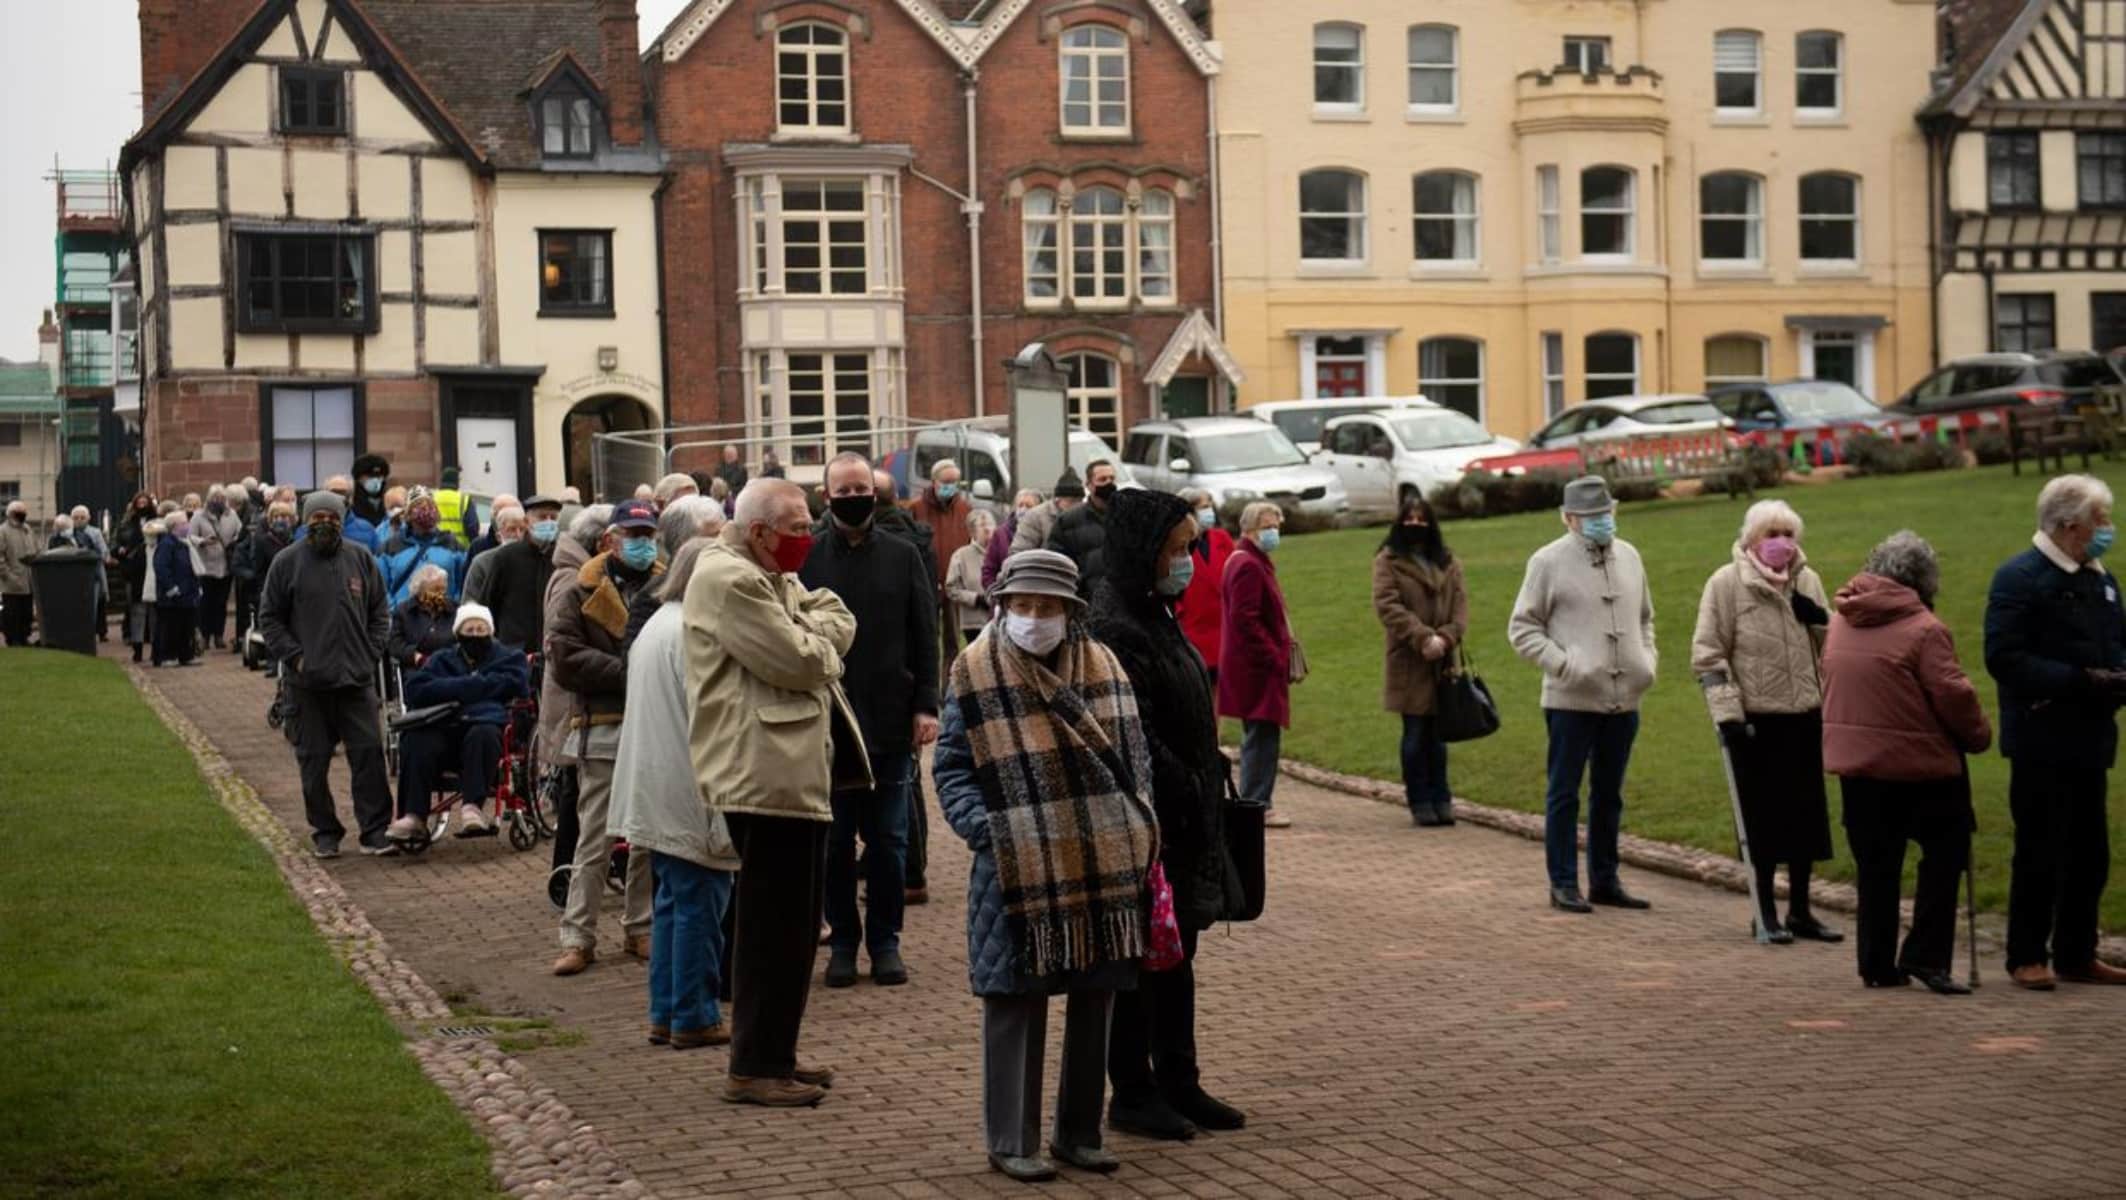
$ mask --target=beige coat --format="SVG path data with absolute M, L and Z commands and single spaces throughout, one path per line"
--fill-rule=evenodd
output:
M 1383 702 L 1388 712 L 1417 716 L 1431 715 L 1435 710 L 1438 672 L 1464 640 L 1468 623 L 1468 599 L 1460 560 L 1452 560 L 1443 568 L 1413 556 L 1383 549 L 1374 558 L 1372 579 L 1374 608 L 1385 630 L 1386 644 Z M 1449 657 L 1427 662 L 1422 653 L 1423 642 L 1435 633 L 1450 642 Z
M 685 674 L 690 719 L 689 740 L 693 768 L 705 803 L 714 811 L 830 822 L 835 760 L 834 728 L 837 711 L 858 748 L 849 758 L 862 757 L 854 716 L 840 687 L 844 658 L 856 635 L 856 619 L 832 591 L 808 591 L 793 573 L 771 575 L 756 563 L 746 549 L 741 526 L 734 522 L 703 552 L 683 599 Z
M 1544 674 L 1540 705 L 1545 709 L 1612 714 L 1635 711 L 1657 677 L 1658 655 L 1651 593 L 1639 553 L 1630 543 L 1617 539 L 1606 549 L 1593 547 L 1576 533 L 1566 533 L 1532 555 L 1509 624 L 1509 640 L 1520 657 L 1539 666 Z
M 1738 544 L 1733 551 L 1733 561 L 1715 572 L 1704 587 L 1692 647 L 1692 671 L 1703 689 L 1715 723 L 1744 721 L 1746 713 L 1794 714 L 1817 710 L 1823 702 L 1819 666 L 1825 634 L 1824 627 L 1804 627 L 1790 609 L 1790 595 L 1797 590 L 1828 610 L 1830 606 L 1818 575 L 1799 556 L 1790 570 L 1791 583 L 1785 587 L 1772 582 Z

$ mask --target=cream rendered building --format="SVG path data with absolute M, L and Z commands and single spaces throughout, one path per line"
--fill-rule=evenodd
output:
M 1882 401 L 1930 367 L 1926 152 L 1914 115 L 1927 100 L 1935 37 L 1931 0 L 1329 0 L 1221 7 L 1216 29 L 1229 76 L 1250 84 L 1221 92 L 1219 114 L 1226 337 L 1254 386 L 1244 401 L 1421 391 L 1519 437 L 1590 396 L 1699 390 L 1720 381 L 1808 376 L 1843 378 Z

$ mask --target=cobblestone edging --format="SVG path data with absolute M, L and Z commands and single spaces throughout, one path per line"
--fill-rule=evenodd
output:
M 408 1048 L 426 1073 L 470 1118 L 492 1146 L 492 1170 L 503 1189 L 517 1196 L 650 1200 L 652 1194 L 608 1147 L 593 1126 L 580 1121 L 553 1091 L 538 1084 L 528 1069 L 485 1037 L 443 1040 L 427 1036 L 428 1027 L 451 1018 L 449 1006 L 408 964 L 392 955 L 388 943 L 337 881 L 265 806 L 257 794 L 197 726 L 167 700 L 142 669 L 133 666 L 127 673 L 144 698 L 190 751 L 201 774 L 224 809 L 271 854 L 287 886 L 302 903 L 319 932 L 409 1038 Z
M 1622 861 L 1640 868 L 1745 894 L 1750 884 L 1740 860 L 1707 851 L 1626 834 L 1620 836 L 1619 852 Z M 1280 763 L 1282 773 L 1307 784 L 1402 808 L 1407 804 L 1400 784 L 1349 774 L 1287 759 Z M 1457 797 L 1454 803 L 1456 819 L 1540 841 L 1544 838 L 1544 818 L 1539 815 L 1479 804 Z M 1851 884 L 1815 879 L 1808 892 L 1813 906 L 1848 913 L 1857 912 L 1857 891 Z M 2104 937 L 2098 953 L 2107 962 L 2126 968 L 2126 937 Z M 2002 935 L 1999 917 L 1980 916 L 1980 938 L 1988 952 L 1998 951 Z M 1912 904 L 1903 902 L 1903 919 L 1909 924 Z M 1783 875 L 1777 886 L 1781 896 L 1789 893 Z M 1998 969 L 1997 954 L 1991 954 L 1988 968 Z

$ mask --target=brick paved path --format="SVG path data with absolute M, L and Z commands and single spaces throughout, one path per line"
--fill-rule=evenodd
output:
M 1959 1000 L 1861 989 L 1848 946 L 1757 947 L 1746 938 L 1746 903 L 1732 894 L 1634 872 L 1628 883 L 1657 905 L 1651 914 L 1553 915 L 1544 905 L 1541 845 L 1481 829 L 1413 830 L 1397 810 L 1285 782 L 1278 803 L 1298 824 L 1273 836 L 1270 912 L 1262 922 L 1207 934 L 1200 963 L 1200 1032 L 1207 1085 L 1251 1114 L 1248 1130 L 1176 1146 L 1110 1137 L 1126 1167 L 1109 1181 L 1069 1173 L 1048 1192 L 1155 1196 L 2126 1195 L 2126 989 L 2069 988 L 2048 996 L 2012 990 L 1992 957 L 1979 995 Z M 391 943 L 439 992 L 469 991 L 487 1011 L 548 1016 L 586 1041 L 527 1053 L 524 1062 L 663 1195 L 977 1195 L 1016 1189 L 985 1170 L 979 1131 L 978 1004 L 965 990 L 962 849 L 934 822 L 931 906 L 909 910 L 906 943 L 912 986 L 813 992 L 803 1052 L 841 1071 L 828 1103 L 814 1111 L 770 1112 L 717 1102 L 724 1051 L 676 1052 L 644 1045 L 644 969 L 617 953 L 617 915 L 603 929 L 612 956 L 574 980 L 549 976 L 557 925 L 543 895 L 547 847 L 517 855 L 498 839 L 439 845 L 421 860 L 344 858 L 328 866 Z M 155 671 L 152 681 L 201 724 L 283 821 L 302 833 L 297 773 L 285 743 L 262 723 L 268 685 L 218 655 L 206 669 Z

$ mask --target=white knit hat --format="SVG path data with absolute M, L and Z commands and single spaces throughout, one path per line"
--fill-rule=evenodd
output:
M 452 627 L 453 634 L 458 634 L 469 621 L 478 620 L 486 622 L 491 635 L 494 629 L 493 614 L 489 608 L 476 602 L 467 601 L 460 604 L 456 611 Z

